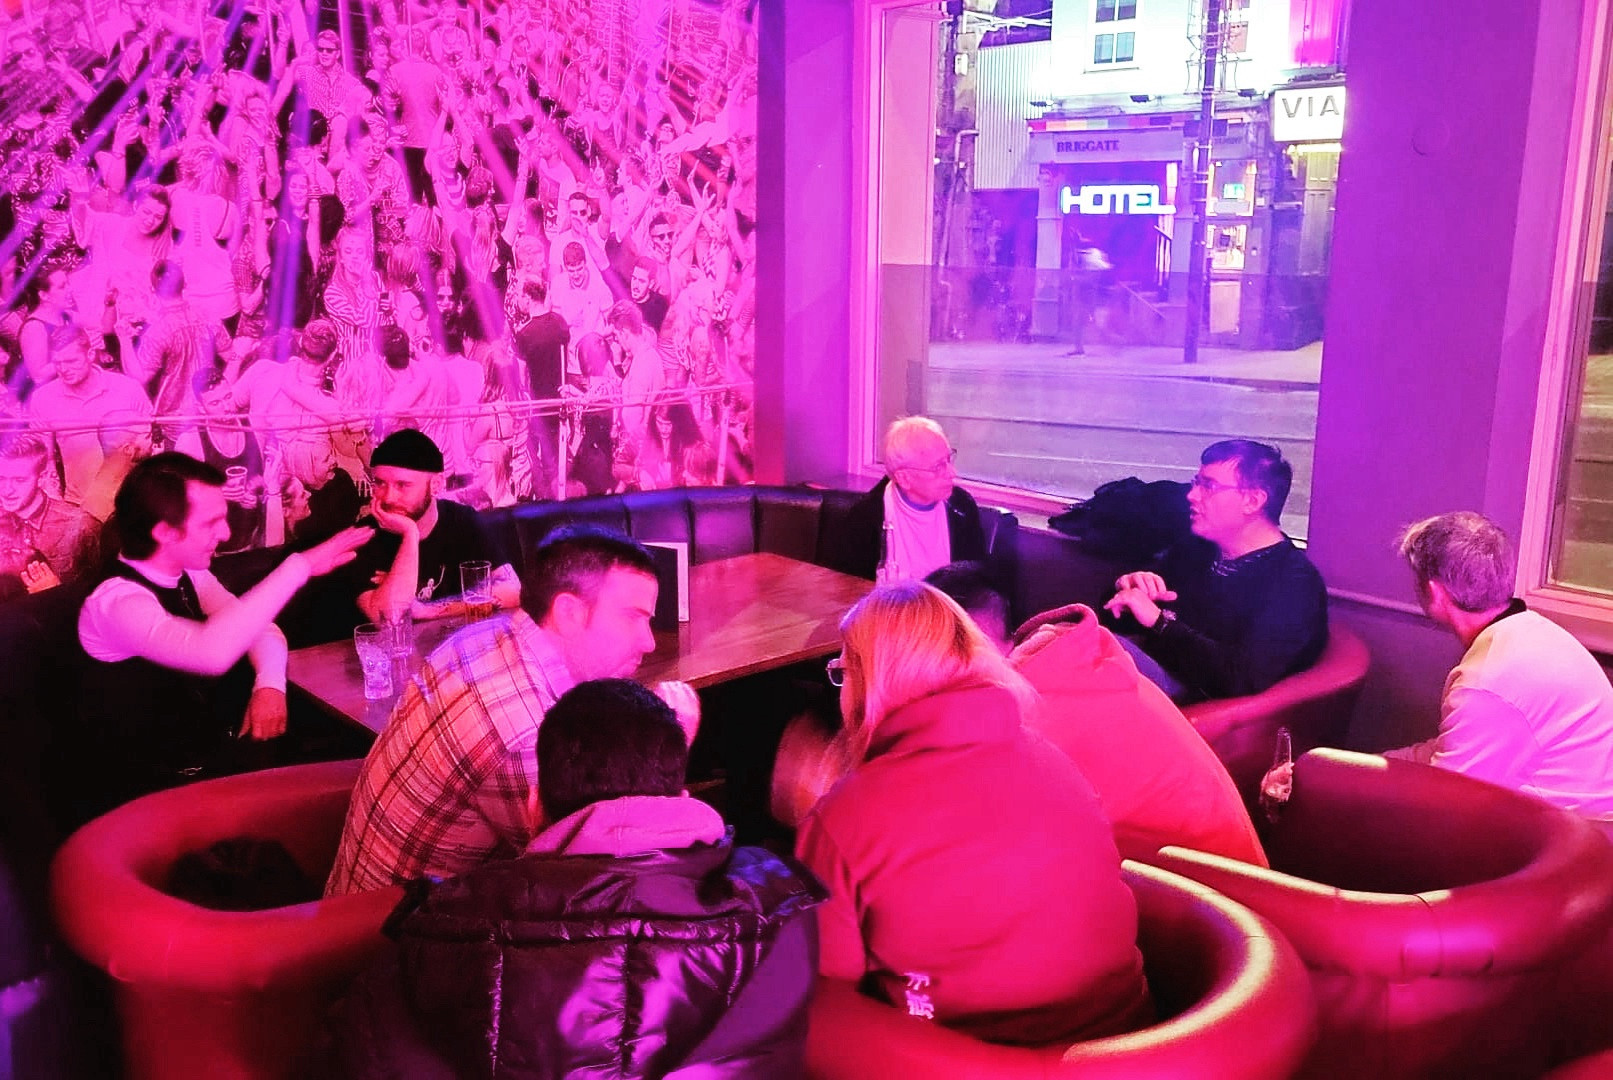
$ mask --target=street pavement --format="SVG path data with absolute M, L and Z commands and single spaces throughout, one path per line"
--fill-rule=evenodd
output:
M 938 342 L 931 345 L 921 388 L 925 411 L 945 427 L 959 452 L 959 472 L 967 478 L 1037 491 L 1070 500 L 1087 497 L 1101 483 L 1128 476 L 1184 480 L 1194 474 L 1202 447 L 1221 438 L 1246 437 L 1276 444 L 1295 467 L 1294 486 L 1282 521 L 1285 529 L 1298 536 L 1306 535 L 1321 343 L 1290 351 L 1249 351 L 1204 347 L 1196 365 L 1182 364 L 1180 349 L 1089 343 L 1086 354 L 1071 357 L 1067 343 Z

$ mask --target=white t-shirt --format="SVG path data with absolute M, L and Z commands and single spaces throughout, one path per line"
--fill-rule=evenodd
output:
M 1448 678 L 1441 704 L 1441 726 L 1431 763 L 1539 797 L 1555 805 L 1596 820 L 1613 821 L 1613 688 L 1595 658 L 1566 631 L 1536 612 L 1526 611 L 1502 618 L 1481 633 Z
M 887 484 L 883 498 L 886 545 L 885 560 L 881 581 L 918 580 L 951 561 L 950 537 L 947 506 L 944 500 L 924 509 L 915 508 L 902 497 L 893 481 Z

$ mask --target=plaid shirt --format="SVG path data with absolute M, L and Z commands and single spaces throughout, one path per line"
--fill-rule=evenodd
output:
M 374 889 L 427 875 L 449 877 L 495 858 L 519 855 L 533 836 L 532 796 L 537 784 L 536 742 L 538 728 L 546 711 L 575 681 L 555 648 L 527 613 L 517 611 L 475 624 L 453 635 L 434 652 L 403 694 L 387 726 L 368 754 L 354 790 L 337 856 L 326 889 L 327 897 Z

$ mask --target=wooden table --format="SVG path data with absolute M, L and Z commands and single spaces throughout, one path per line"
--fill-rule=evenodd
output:
M 770 553 L 757 553 L 690 567 L 690 620 L 674 631 L 657 631 L 655 651 L 645 657 L 635 677 L 647 683 L 669 680 L 685 681 L 699 688 L 835 653 L 839 647 L 838 619 L 873 586 L 869 581 Z M 288 680 L 331 711 L 379 732 L 389 717 L 394 700 L 371 702 L 364 700 L 362 674 L 351 639 L 292 651 L 288 665 Z M 422 623 L 416 628 L 420 655 L 427 655 L 453 631 L 443 623 Z

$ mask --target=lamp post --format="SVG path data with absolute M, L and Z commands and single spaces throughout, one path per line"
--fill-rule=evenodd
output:
M 1184 320 L 1183 363 L 1197 363 L 1200 329 L 1206 305 L 1208 282 L 1208 253 L 1207 249 L 1210 177 L 1214 142 L 1215 107 L 1221 40 L 1222 0 L 1205 0 L 1202 53 L 1203 57 L 1198 125 L 1193 147 L 1192 182 L 1192 208 L 1193 218 Z

